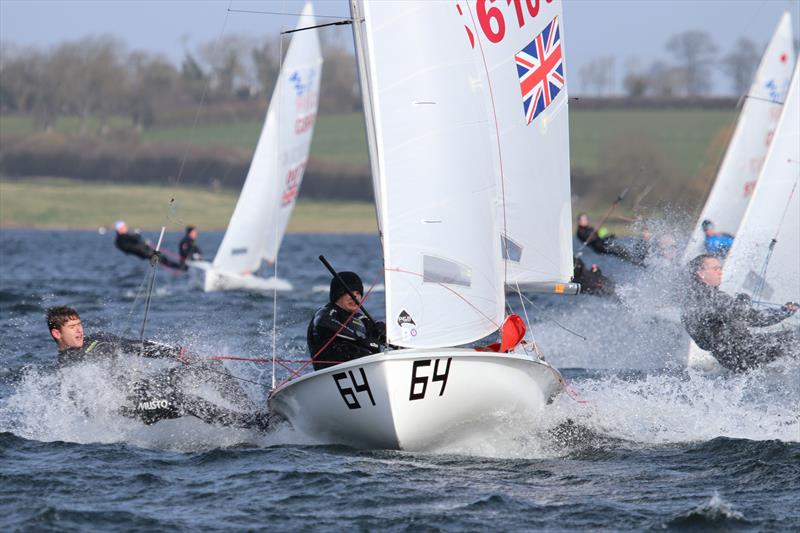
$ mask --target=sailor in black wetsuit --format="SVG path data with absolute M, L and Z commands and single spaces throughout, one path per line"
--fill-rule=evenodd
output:
M 590 226 L 587 213 L 580 213 L 578 219 L 578 224 L 576 232 L 576 236 L 581 243 L 585 243 L 593 249 L 596 253 L 603 254 L 614 255 L 622 259 L 638 265 L 642 265 L 646 254 L 639 250 L 635 249 L 630 251 L 620 244 L 615 235 L 607 233 L 606 229 L 602 227 L 596 231 L 594 227 Z M 638 242 L 633 246 L 637 247 L 641 245 Z
M 135 256 L 146 259 L 152 260 L 155 256 L 161 264 L 170 268 L 181 270 L 186 270 L 187 266 L 173 261 L 161 253 L 156 251 L 143 241 L 140 235 L 129 233 L 127 225 L 124 221 L 117 221 L 115 224 L 116 235 L 115 242 L 116 247 L 126 254 Z
M 173 359 L 185 364 L 131 384 L 127 382 L 121 384 L 130 387 L 129 404 L 120 410 L 126 416 L 138 419 L 149 425 L 158 421 L 186 416 L 193 416 L 211 424 L 265 430 L 269 427 L 269 417 L 262 413 L 232 411 L 221 407 L 202 398 L 185 394 L 181 390 L 184 379 L 214 381 L 229 400 L 252 409 L 250 400 L 221 364 L 215 361 L 191 361 L 184 349 L 147 341 L 143 342 L 122 338 L 108 334 L 99 334 L 85 337 L 79 315 L 75 309 L 62 306 L 48 309 L 47 320 L 51 335 L 59 348 L 58 363 L 60 367 L 95 359 L 99 360 L 128 355 L 138 355 L 146 357 Z
M 359 311 L 359 302 L 355 302 L 347 293 L 345 288 L 337 278 L 332 278 L 330 286 L 329 303 L 317 310 L 308 327 L 307 340 L 310 353 L 314 360 L 313 367 L 317 370 L 379 352 L 386 341 L 386 325 L 382 322 L 373 323 Z M 363 293 L 363 284 L 358 275 L 352 272 L 340 272 L 340 276 L 357 298 L 361 300 Z M 352 313 L 352 318 L 348 321 Z
M 788 330 L 772 333 L 753 333 L 750 328 L 774 325 L 793 315 L 800 307 L 795 303 L 788 302 L 778 309 L 760 310 L 753 308 L 751 298 L 743 294 L 733 297 L 719 290 L 722 279 L 722 266 L 717 258 L 707 253 L 693 259 L 689 264 L 690 281 L 688 290 L 681 307 L 681 320 L 690 336 L 701 349 L 709 351 L 724 368 L 739 372 L 751 369 L 785 356 L 800 357 L 800 331 Z
M 574 257 L 574 264 L 573 281 L 581 285 L 580 293 L 601 296 L 610 296 L 615 294 L 615 283 L 603 274 L 597 265 L 593 264 L 589 269 L 579 257 Z
M 179 243 L 179 255 L 181 264 L 185 264 L 187 260 L 198 260 L 202 258 L 202 253 L 196 242 L 198 235 L 198 230 L 193 226 L 187 226 L 185 235 Z

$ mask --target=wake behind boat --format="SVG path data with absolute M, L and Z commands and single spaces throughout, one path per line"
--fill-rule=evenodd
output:
M 286 55 L 242 191 L 221 244 L 213 262 L 189 262 L 191 266 L 205 271 L 203 287 L 206 292 L 232 289 L 255 290 L 292 290 L 291 282 L 274 276 L 265 279 L 256 275 L 263 261 L 274 265 L 300 188 L 307 161 L 318 107 L 322 60 L 316 29 L 295 33 Z M 307 2 L 296 28 L 306 28 L 314 25 L 313 8 Z
M 387 351 L 279 383 L 270 396 L 270 410 L 317 439 L 365 448 L 422 449 L 467 438 L 485 438 L 510 415 L 532 420 L 562 386 L 561 374 L 541 358 L 524 350 L 535 344 L 518 344 L 525 332 L 520 319 L 505 318 L 505 285 L 544 285 L 563 292 L 572 274 L 571 222 L 567 101 L 562 51 L 561 2 L 545 3 L 523 23 L 506 22 L 503 40 L 484 33 L 492 29 L 475 25 L 469 11 L 486 8 L 481 2 L 373 2 L 353 0 L 351 10 L 378 216 L 384 255 Z M 530 191 L 531 171 L 518 161 L 548 146 L 534 189 L 548 209 L 536 210 L 518 197 L 508 201 L 508 191 Z M 460 348 L 502 330 L 505 338 L 491 351 Z M 515 163 L 502 170 L 504 159 Z

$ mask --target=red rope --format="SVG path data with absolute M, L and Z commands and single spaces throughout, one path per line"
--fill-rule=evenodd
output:
M 301 374 L 300 373 L 311 364 L 316 361 L 318 356 L 325 350 L 349 323 L 360 309 L 371 293 L 375 285 L 374 282 L 362 299 L 361 300 L 359 307 L 354 310 L 342 324 L 333 336 L 308 360 L 296 371 L 293 370 L 281 362 L 279 363 L 283 366 L 291 373 L 291 375 L 279 383 L 273 390 L 273 391 L 279 388 Z

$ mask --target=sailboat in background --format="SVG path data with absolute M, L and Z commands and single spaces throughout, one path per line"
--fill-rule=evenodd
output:
M 746 97 L 733 135 L 708 198 L 694 228 L 684 254 L 684 263 L 706 251 L 702 222 L 707 219 L 712 221 L 718 229 L 736 233 L 735 244 L 742 221 L 762 170 L 781 113 L 791 77 L 795 58 L 791 17 L 787 12 L 783 14 L 762 58 L 750 89 Z M 689 340 L 688 366 L 710 370 L 718 368 L 718 363 L 709 353 L 699 348 L 694 341 Z
M 733 233 L 737 231 L 754 189 L 776 127 L 792 74 L 795 57 L 791 17 L 788 12 L 782 16 L 758 66 L 754 79 L 744 101 L 737 124 L 709 195 L 691 234 L 684 256 L 684 263 L 705 252 L 704 235 L 701 224 L 705 220 L 711 220 L 717 229 L 723 232 Z
M 225 234 L 213 262 L 193 261 L 189 265 L 205 270 L 204 291 L 234 289 L 269 290 L 291 290 L 292 286 L 287 280 L 274 277 L 265 278 L 255 275 L 264 260 L 274 265 L 298 194 L 308 157 L 318 107 L 322 60 L 317 31 L 313 29 L 295 33 L 288 48 L 244 185 Z M 296 28 L 305 28 L 315 25 L 312 6 L 307 2 Z
M 723 279 L 720 289 L 730 294 L 747 294 L 759 305 L 781 305 L 787 302 L 800 302 L 800 93 L 799 70 L 796 62 L 788 93 L 779 122 L 753 194 L 725 263 Z M 715 359 L 692 342 L 689 351 L 688 366 L 696 368 L 713 369 L 718 366 Z M 795 315 L 774 328 L 800 328 L 800 315 Z
M 270 411 L 287 418 L 294 427 L 321 440 L 369 448 L 421 449 L 491 434 L 509 416 L 531 420 L 560 390 L 563 380 L 558 370 L 532 352 L 529 346 L 503 337 L 499 352 L 464 347 L 520 320 L 505 315 L 505 285 L 551 283 L 553 291 L 563 290 L 572 273 L 570 223 L 568 122 L 560 1 L 540 4 L 538 9 L 504 13 L 496 7 L 487 12 L 483 2 L 350 1 L 378 217 L 384 256 L 388 350 L 308 374 L 277 385 L 270 397 Z M 543 157 L 544 163 L 524 168 L 530 152 Z M 527 200 L 542 206 L 547 215 L 534 212 Z M 535 231 L 540 216 L 554 216 Z M 509 198 L 510 192 L 534 198 Z M 489 24 L 487 17 L 507 19 Z
M 755 302 L 767 305 L 800 302 L 800 85 L 798 68 L 796 64 L 785 104 L 771 146 L 740 228 L 725 264 L 725 271 L 721 289 L 729 293 L 744 293 L 752 297 Z M 800 328 L 800 315 L 795 315 L 781 323 L 781 327 Z

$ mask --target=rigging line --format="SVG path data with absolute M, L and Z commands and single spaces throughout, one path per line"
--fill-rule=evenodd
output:
M 151 273 L 144 310 L 144 314 L 140 331 L 140 336 L 139 340 L 141 344 L 142 356 L 144 351 L 144 334 L 149 312 L 152 294 L 155 283 L 158 265 L 160 261 L 159 252 L 163 239 L 165 231 L 165 227 L 163 225 L 161 231 L 155 250 L 155 254 L 151 258 Z
M 275 362 L 276 358 L 277 334 L 277 290 L 278 268 L 278 251 L 277 247 L 278 231 L 278 219 L 277 215 L 273 214 L 273 246 L 274 254 L 273 273 L 276 283 L 273 289 L 273 309 L 272 348 L 272 373 L 271 384 L 274 390 L 276 383 L 276 366 Z M 279 36 L 279 71 L 276 83 L 277 111 L 278 131 L 281 132 L 281 107 L 283 84 L 283 76 L 282 72 L 283 64 L 283 32 Z M 279 158 L 274 158 L 274 167 L 275 177 L 279 176 L 280 169 L 279 162 Z M 277 208 L 274 213 L 278 212 Z
M 581 245 L 575 255 L 575 257 L 580 257 L 584 249 L 606 221 L 627 194 L 630 188 L 627 186 L 612 204 L 594 230 Z
M 515 282 L 515 287 L 520 300 L 528 330 L 530 333 L 536 353 L 543 359 L 542 355 L 538 349 L 538 344 L 536 341 L 524 300 L 523 299 L 521 290 L 518 281 Z
M 785 102 L 763 97 L 747 95 L 747 94 L 742 96 L 742 100 L 751 100 L 749 99 L 760 101 L 777 105 L 782 106 Z
M 136 307 L 139 300 L 144 291 L 144 287 L 146 286 L 150 272 L 146 272 L 136 292 L 125 322 L 127 325 L 126 329 L 123 331 L 122 335 L 123 337 L 128 334 L 131 330 L 131 320 Z
M 432 282 L 450 292 L 463 301 L 485 319 L 499 330 L 502 326 L 502 324 L 497 324 L 492 318 L 488 316 L 475 305 L 470 302 L 467 298 L 457 291 L 442 282 Z M 390 268 L 386 267 L 385 271 L 402 273 L 416 276 L 424 279 L 424 275 L 414 272 L 395 267 L 396 268 Z
M 552 322 L 562 329 L 568 332 L 585 341 L 589 339 L 586 337 L 564 326 L 551 317 L 547 319 Z M 534 305 L 534 302 L 525 296 L 521 292 L 520 294 L 526 301 L 532 305 Z
M 205 104 L 207 95 L 211 84 L 211 78 L 210 76 L 204 85 L 199 104 L 195 112 L 190 132 L 191 133 L 195 131 L 198 123 L 200 114 Z M 170 201 L 170 208 L 174 210 L 174 196 L 180 184 L 188 156 L 189 148 L 188 143 L 184 149 L 176 179 L 173 188 L 173 197 Z M 229 0 L 228 9 L 225 16 L 222 27 L 214 47 L 213 53 L 216 54 L 218 46 L 221 46 L 222 37 L 224 36 L 228 21 L 230 10 L 233 0 Z M 169 213 L 166 219 L 170 220 Z
M 254 10 L 232 9 L 229 3 L 228 13 L 259 14 L 271 15 L 288 16 L 293 16 L 297 17 L 302 16 L 302 13 L 276 12 Z M 341 16 L 325 15 L 315 14 L 314 15 L 315 18 L 341 19 Z M 346 20 L 352 20 L 351 18 Z
M 326 27 L 344 25 L 349 25 L 353 23 L 353 19 L 344 19 L 336 22 L 326 23 L 305 27 L 282 31 L 281 35 L 291 34 L 297 32 Z

